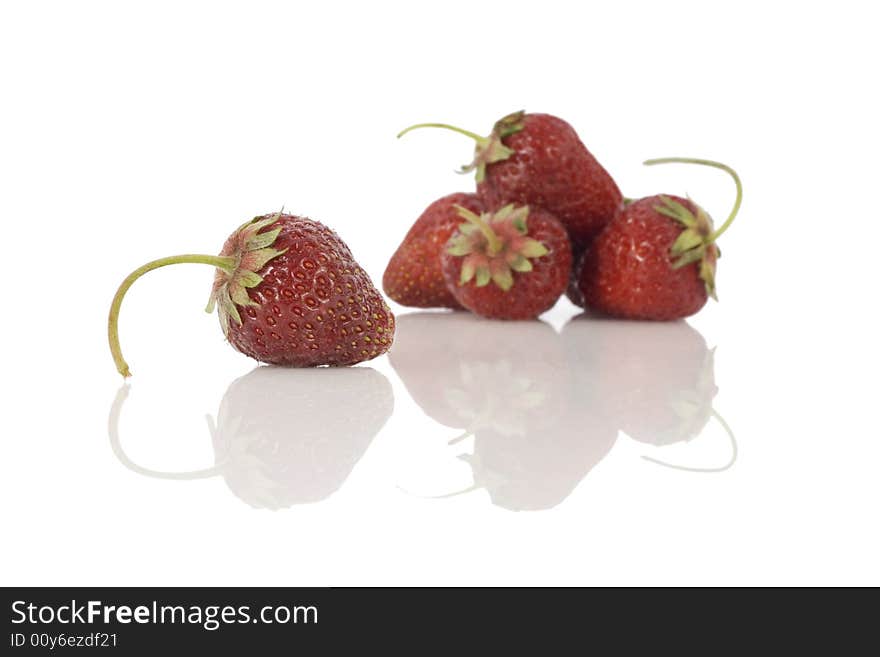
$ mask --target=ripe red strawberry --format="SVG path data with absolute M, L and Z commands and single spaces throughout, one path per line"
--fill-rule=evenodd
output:
M 720 253 L 715 242 L 731 223 L 739 208 L 742 191 L 738 175 L 726 165 L 710 161 L 680 158 L 667 158 L 645 162 L 650 165 L 672 162 L 701 164 L 725 170 L 733 177 L 737 190 L 735 206 L 724 224 L 716 231 L 708 214 L 690 200 L 666 195 L 651 196 L 629 203 L 596 238 L 585 255 L 579 276 L 578 286 L 587 307 L 612 316 L 631 319 L 669 320 L 687 317 L 699 311 L 711 295 L 715 299 L 715 267 Z
M 571 266 L 571 245 L 564 227 L 554 216 L 541 209 L 530 210 L 528 206 L 515 207 L 511 204 L 493 213 L 485 213 L 479 216 L 465 208 L 458 208 L 464 221 L 450 240 L 441 258 L 442 270 L 448 287 L 461 306 L 485 317 L 501 319 L 532 319 L 551 308 L 565 289 Z
M 455 206 L 460 206 L 476 213 L 482 212 L 484 207 L 475 194 L 455 193 L 444 197 L 434 202 L 421 214 L 391 258 L 383 276 L 383 288 L 387 296 L 401 305 L 426 308 L 435 307 L 462 308 L 445 284 L 440 263 L 440 256 L 448 241 L 462 220 Z
M 160 267 L 181 263 L 203 263 L 216 267 L 215 281 L 207 311 L 212 312 L 217 305 L 223 333 L 237 350 L 262 362 L 299 367 L 327 365 L 344 366 L 371 359 L 389 350 L 394 334 L 394 316 L 364 270 L 356 263 L 349 249 L 336 233 L 317 221 L 293 215 L 277 213 L 257 217 L 237 229 L 226 242 L 219 256 L 201 255 L 181 255 L 153 261 L 136 270 L 123 281 L 111 305 L 108 329 L 111 351 L 119 372 L 126 377 L 131 375 L 119 347 L 117 325 L 122 299 L 134 281 L 147 272 Z
M 578 245 L 586 244 L 618 211 L 622 203 L 622 195 L 613 179 L 586 148 L 572 127 L 562 119 L 549 115 L 517 112 L 500 119 L 495 125 L 490 135 L 486 137 L 445 124 L 432 123 L 415 125 L 403 131 L 399 136 L 417 127 L 437 127 L 450 129 L 476 140 L 475 158 L 472 163 L 463 167 L 462 172 L 475 170 L 479 193 L 489 207 L 497 207 L 506 203 L 525 204 L 544 208 L 556 216 L 568 230 L 573 242 Z

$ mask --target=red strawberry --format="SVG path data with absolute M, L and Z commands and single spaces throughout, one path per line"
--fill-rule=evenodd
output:
M 394 317 L 366 273 L 355 261 L 347 245 L 330 229 L 318 222 L 299 216 L 277 213 L 254 218 L 235 231 L 226 242 L 219 256 L 201 255 L 181 255 L 153 261 L 136 270 L 123 281 L 111 305 L 108 330 L 111 350 L 118 370 L 123 376 L 130 376 L 129 368 L 122 356 L 118 339 L 118 316 L 124 294 L 141 275 L 154 269 L 177 263 L 200 263 L 213 265 L 217 271 L 207 312 L 211 312 L 217 304 L 223 333 L 237 350 L 262 362 L 299 367 L 350 365 L 376 357 L 389 349 L 394 336 Z
M 479 216 L 465 208 L 459 208 L 459 214 L 466 220 L 450 240 L 441 260 L 444 277 L 451 292 L 460 304 L 471 311 L 486 317 L 501 319 L 532 319 L 551 308 L 565 289 L 571 266 L 571 246 L 564 227 L 554 216 L 541 209 L 530 210 L 528 206 L 515 207 L 511 204 L 493 213 L 485 213 Z
M 479 194 L 490 208 L 510 202 L 542 207 L 552 213 L 563 223 L 576 244 L 586 244 L 611 219 L 621 206 L 622 196 L 614 180 L 585 147 L 572 127 L 562 119 L 546 114 L 529 114 L 518 112 L 499 119 L 488 138 L 445 124 L 419 124 L 406 129 L 399 136 L 417 127 L 437 127 L 450 129 L 476 140 L 475 158 L 472 163 L 463 167 L 462 171 L 475 170 Z
M 441 251 L 462 220 L 455 206 L 464 207 L 473 212 L 482 212 L 484 207 L 475 194 L 457 193 L 443 197 L 429 205 L 411 228 L 389 262 L 383 277 L 383 288 L 387 296 L 401 305 L 426 308 L 435 307 L 462 308 L 445 285 L 440 264 Z
M 715 298 L 715 269 L 719 251 L 715 242 L 731 223 L 740 206 L 742 191 L 738 175 L 728 166 L 711 161 L 679 158 L 646 161 L 648 165 L 672 162 L 701 164 L 725 170 L 733 177 L 737 190 L 735 206 L 724 224 L 716 231 L 708 214 L 690 200 L 672 196 L 660 195 L 644 198 L 628 204 L 597 237 L 584 257 L 578 286 L 587 307 L 612 316 L 631 319 L 669 320 L 687 317 L 701 310 L 709 295 Z

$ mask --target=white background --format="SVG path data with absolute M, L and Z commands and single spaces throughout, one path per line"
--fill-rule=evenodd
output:
M 4 3 L 0 12 L 0 211 L 3 223 L 2 421 L 0 583 L 28 585 L 609 584 L 879 584 L 878 482 L 876 264 L 878 159 L 877 22 L 869 3 L 535 3 L 446 2 L 422 7 L 413 3 Z M 257 511 L 218 478 L 167 482 L 126 470 L 111 451 L 106 422 L 120 383 L 106 348 L 105 325 L 109 301 L 122 276 L 149 259 L 181 252 L 215 252 L 232 229 L 253 215 L 284 207 L 335 227 L 376 282 L 404 231 L 431 200 L 473 184 L 453 171 L 471 155 L 468 141 L 450 133 L 423 131 L 395 141 L 397 131 L 416 121 L 445 120 L 483 133 L 502 115 L 522 107 L 567 118 L 629 196 L 686 192 L 720 218 L 733 200 L 732 184 L 719 172 L 674 166 L 645 169 L 642 159 L 670 155 L 709 157 L 735 165 L 746 186 L 741 215 L 723 239 L 718 281 L 720 298 L 688 321 L 715 350 L 715 407 L 734 428 L 741 452 L 733 468 L 717 474 L 694 473 L 657 467 L 641 455 L 692 465 L 723 464 L 731 450 L 718 423 L 710 422 L 697 439 L 659 448 L 620 435 L 607 455 L 549 510 L 513 512 L 495 503 L 485 489 L 446 499 L 424 499 L 471 485 L 471 468 L 455 456 L 473 450 L 473 437 L 448 447 L 457 430 L 432 421 L 411 397 L 385 356 L 369 364 L 393 386 L 394 412 L 335 492 L 322 502 Z M 120 420 L 120 440 L 131 459 L 156 470 L 181 471 L 210 467 L 216 458 L 203 415 L 214 415 L 229 384 L 255 364 L 224 345 L 216 320 L 202 313 L 212 276 L 206 267 L 182 266 L 155 272 L 135 285 L 122 312 L 122 340 L 134 374 Z M 347 413 L 353 399 L 324 397 L 302 410 L 304 424 Z M 559 332 L 577 310 L 563 300 L 545 318 Z M 576 371 L 574 360 L 561 370 L 603 387 L 603 369 Z M 546 484 L 567 459 L 557 454 L 538 467 Z M 405 336 L 431 346 L 443 330 Z M 528 470 L 535 451 L 510 454 Z M 289 441 L 300 435 L 287 407 Z M 255 398 L 250 412 L 273 413 Z

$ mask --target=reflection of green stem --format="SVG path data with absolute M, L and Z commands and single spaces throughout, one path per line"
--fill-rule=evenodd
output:
M 482 488 L 480 484 L 475 483 L 463 489 L 449 493 L 433 496 L 416 494 L 397 485 L 398 489 L 408 494 L 421 499 L 446 499 L 469 493 Z M 448 445 L 455 445 L 473 436 L 476 429 L 476 424 L 479 418 L 470 424 L 472 425 L 458 435 L 448 440 Z
M 159 259 L 148 263 L 138 268 L 126 277 L 118 289 L 112 302 L 108 320 L 108 338 L 112 355 L 118 371 L 126 378 L 131 375 L 128 365 L 122 355 L 118 334 L 118 318 L 124 296 L 135 281 L 149 271 L 170 265 L 185 263 L 207 264 L 223 270 L 231 274 L 236 266 L 236 259 L 233 257 L 190 254 Z
M 468 429 L 463 432 L 457 436 L 453 438 L 448 441 L 448 445 L 452 446 L 464 440 L 473 435 L 473 431 L 470 429 Z
M 728 217 L 723 224 L 708 237 L 706 243 L 714 243 L 729 227 L 736 216 L 740 208 L 742 199 L 742 185 L 739 177 L 735 170 L 725 164 L 714 161 L 694 158 L 670 157 L 646 160 L 643 164 L 649 166 L 659 164 L 674 163 L 695 164 L 712 167 L 727 172 L 732 178 L 736 187 L 736 197 L 734 205 Z
M 202 479 L 212 477 L 223 472 L 226 464 L 222 462 L 210 468 L 186 472 L 165 472 L 148 469 L 137 464 L 129 458 L 122 448 L 119 435 L 119 424 L 122 407 L 128 395 L 129 385 L 123 385 L 117 393 L 112 406 L 108 421 L 108 431 L 111 447 L 115 455 L 124 466 L 137 473 L 149 477 L 174 480 L 187 480 Z
M 482 488 L 482 486 L 475 483 L 463 489 L 441 495 L 434 496 L 420 495 L 413 493 L 399 486 L 396 488 L 406 493 L 420 499 L 447 499 L 469 493 Z
M 647 456 L 641 456 L 644 460 L 666 467 L 679 470 L 691 472 L 714 473 L 725 471 L 732 467 L 738 458 L 738 445 L 734 434 L 730 426 L 725 420 L 717 411 L 713 409 L 712 415 L 721 425 L 729 438 L 731 445 L 731 456 L 728 462 L 724 465 L 719 467 L 709 468 L 691 467 L 672 464 Z

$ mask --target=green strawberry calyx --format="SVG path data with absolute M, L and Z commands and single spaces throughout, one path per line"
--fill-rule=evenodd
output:
M 715 274 L 717 259 L 721 255 L 717 245 L 710 241 L 714 228 L 711 217 L 700 207 L 696 205 L 697 213 L 693 213 L 684 205 L 665 195 L 660 195 L 661 203 L 654 207 L 655 211 L 680 223 L 684 228 L 678 236 L 670 249 L 670 254 L 673 259 L 672 269 L 679 269 L 695 262 L 699 262 L 699 276 L 705 284 L 707 292 L 711 297 L 717 300 L 715 285 Z
M 230 318 L 241 326 L 242 322 L 238 308 L 260 305 L 249 297 L 248 289 L 258 286 L 264 280 L 258 273 L 266 264 L 286 251 L 272 248 L 281 230 L 280 226 L 273 229 L 260 232 L 276 223 L 281 216 L 281 212 L 265 217 L 257 217 L 239 227 L 222 251 L 220 256 L 235 258 L 235 265 L 231 268 L 216 268 L 214 285 L 205 311 L 211 314 L 216 306 L 224 335 L 228 336 Z
M 459 173 L 468 173 L 476 170 L 476 182 L 481 183 L 485 178 L 487 165 L 508 159 L 516 152 L 502 142 L 505 138 L 523 130 L 525 111 L 518 111 L 504 117 L 496 122 L 490 135 L 482 136 L 467 130 L 443 123 L 422 123 L 413 125 L 400 132 L 397 136 L 399 138 L 414 129 L 429 127 L 447 129 L 471 138 L 475 141 L 474 159 L 468 164 L 464 165 L 459 169 Z
M 737 215 L 742 201 L 742 185 L 738 174 L 729 166 L 719 162 L 696 158 L 669 157 L 648 160 L 643 163 L 648 166 L 671 163 L 694 164 L 715 168 L 725 172 L 733 179 L 736 189 L 736 195 L 733 207 L 724 223 L 716 230 L 708 213 L 695 203 L 696 213 L 691 212 L 687 207 L 667 196 L 660 195 L 661 203 L 653 208 L 659 213 L 680 223 L 684 228 L 670 248 L 670 255 L 673 259 L 673 268 L 678 269 L 694 263 L 699 263 L 698 272 L 706 287 L 707 293 L 717 301 L 716 284 L 716 265 L 721 253 L 716 243 L 718 238 L 728 229 Z
M 217 272 L 211 296 L 206 312 L 212 312 L 215 306 L 219 306 L 220 321 L 226 335 L 230 316 L 241 325 L 241 319 L 237 306 L 257 305 L 247 294 L 247 289 L 254 287 L 263 281 L 258 273 L 268 262 L 285 251 L 272 248 L 281 228 L 260 232 L 278 221 L 282 217 L 279 212 L 265 217 L 257 217 L 241 226 L 233 235 L 220 255 L 186 254 L 162 258 L 149 262 L 135 270 L 124 279 L 112 300 L 108 320 L 108 340 L 112 356 L 118 372 L 125 378 L 131 376 L 130 368 L 122 354 L 118 332 L 118 325 L 122 302 L 126 294 L 135 281 L 145 274 L 156 269 L 175 264 L 205 264 L 215 267 Z
M 483 213 L 478 215 L 461 206 L 456 206 L 458 214 L 465 220 L 447 243 L 446 251 L 450 255 L 463 258 L 458 285 L 475 284 L 478 288 L 493 283 L 506 293 L 514 286 L 514 272 L 523 275 L 533 270 L 532 261 L 550 253 L 543 243 L 528 236 L 527 220 L 529 212 L 528 206 L 517 207 L 512 203 L 493 213 Z

